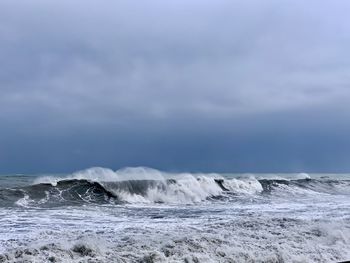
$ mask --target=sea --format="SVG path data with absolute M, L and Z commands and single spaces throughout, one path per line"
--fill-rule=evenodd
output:
M 124 168 L 116 171 L 97 167 L 69 174 L 48 174 L 32 175 L 20 174 L 0 175 L 0 262 L 183 262 L 187 263 L 210 262 L 338 262 L 350 260 L 350 174 L 238 174 L 165 172 L 145 167 Z

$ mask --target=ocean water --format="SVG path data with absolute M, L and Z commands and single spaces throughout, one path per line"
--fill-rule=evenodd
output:
M 93 168 L 67 175 L 0 175 L 0 262 L 271 262 L 335 262 L 350 260 L 350 175 L 342 174 L 215 174 L 167 173 L 148 168 L 138 167 L 114 171 L 103 168 Z

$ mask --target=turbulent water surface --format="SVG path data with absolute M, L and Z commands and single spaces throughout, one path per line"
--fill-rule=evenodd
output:
M 302 174 L 197 174 L 184 173 L 178 174 L 166 173 L 147 168 L 128 168 L 116 171 L 102 168 L 94 168 L 68 175 L 50 175 L 42 176 L 8 175 L 0 176 L 0 262 L 271 262 L 336 262 L 350 259 L 350 175 Z

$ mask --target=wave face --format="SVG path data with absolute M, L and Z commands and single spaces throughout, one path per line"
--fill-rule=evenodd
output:
M 39 206 L 44 207 L 89 204 L 159 203 L 178 204 L 187 204 L 212 201 L 240 201 L 247 197 L 251 198 L 276 197 L 281 198 L 334 195 L 350 195 L 350 180 L 342 179 L 337 180 L 327 178 L 311 179 L 307 174 L 300 175 L 296 178 L 304 177 L 300 179 L 272 178 L 256 178 L 252 176 L 233 178 L 227 175 L 211 174 L 193 174 L 187 173 L 175 174 L 165 173 L 154 169 L 139 167 L 141 168 L 127 168 L 114 172 L 108 169 L 100 168 L 93 168 L 64 177 L 40 177 L 35 180 L 34 184 L 26 186 L 0 189 L 0 206 L 7 206 L 15 205 L 20 206 Z

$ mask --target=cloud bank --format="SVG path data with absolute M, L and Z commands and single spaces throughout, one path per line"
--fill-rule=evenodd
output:
M 258 171 L 288 171 L 301 170 L 320 171 L 349 170 L 350 166 L 346 157 L 350 152 L 348 133 L 350 69 L 350 32 L 347 11 L 350 5 L 347 1 L 210 1 L 149 1 L 142 3 L 134 1 L 1 1 L 0 6 L 0 103 L 1 140 L 0 166 L 3 171 L 73 170 L 93 165 L 103 165 L 116 168 L 129 165 L 150 165 L 157 168 L 187 170 Z

